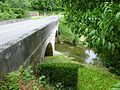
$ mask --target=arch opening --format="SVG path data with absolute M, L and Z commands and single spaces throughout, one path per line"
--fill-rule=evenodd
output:
M 47 46 L 46 50 L 45 51 L 45 57 L 48 56 L 53 56 L 53 49 L 51 44 L 50 42 Z
M 58 37 L 59 34 L 58 31 L 56 31 L 55 36 L 56 37 Z

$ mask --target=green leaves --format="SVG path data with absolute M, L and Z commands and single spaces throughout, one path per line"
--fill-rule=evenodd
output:
M 23 18 L 28 17 L 28 12 L 26 11 L 28 8 L 28 2 L 27 1 L 29 0 L 6 0 L 5 3 L 0 2 L 0 20 L 5 20 L 14 19 L 18 18 L 16 19 L 20 18 Z
M 110 50 L 112 45 L 109 41 L 108 44 L 108 50 Z
M 119 11 L 116 15 L 116 19 L 120 19 L 120 13 Z
M 120 48 L 120 43 L 119 42 L 115 42 L 116 47 L 119 48 Z
M 115 50 L 115 45 L 116 44 L 112 43 L 112 52 L 116 51 Z
M 28 9 L 28 8 L 30 4 L 31 3 L 27 0 L 6 0 L 5 4 L 6 2 L 10 7 L 15 8 L 20 8 L 25 10 Z
M 95 30 L 92 31 L 88 34 L 91 36 L 95 35 L 96 30 L 95 32 Z
M 108 50 L 112 52 L 112 54 L 115 50 L 115 44 L 110 42 L 108 42 Z
M 104 47 L 105 43 L 105 38 L 103 38 L 102 40 L 102 44 Z
M 100 43 L 100 39 L 99 37 L 96 41 L 96 45 L 99 45 Z
M 61 0 L 33 0 L 31 3 L 31 9 L 36 10 L 49 11 L 51 11 L 62 10 L 63 8 L 61 4 L 62 3 Z
M 115 18 L 119 18 L 120 12 L 120 7 L 117 6 L 119 5 L 115 3 L 105 2 L 100 2 L 96 4 L 98 5 L 93 8 L 87 8 L 87 10 L 85 10 L 82 8 L 85 7 L 86 7 L 86 4 L 87 3 L 90 4 L 88 6 L 91 5 L 89 1 L 87 2 L 86 2 L 85 4 L 84 0 L 82 1 L 71 1 L 68 3 L 72 3 L 72 5 L 69 9 L 70 11 L 68 11 L 67 15 L 71 17 L 72 19 L 72 23 L 73 22 L 76 24 L 71 23 L 68 18 L 67 21 L 72 24 L 71 25 L 71 27 L 75 27 L 72 29 L 75 29 L 72 31 L 77 32 L 77 34 L 83 35 L 82 34 L 87 37 L 87 40 L 85 41 L 88 41 L 91 47 L 92 46 L 94 48 L 101 49 L 109 51 L 114 52 L 116 48 L 116 44 L 113 42 L 117 42 L 120 43 L 120 41 L 113 38 L 117 38 L 119 36 L 118 31 L 119 33 L 119 21 Z M 74 14 L 73 19 L 72 17 L 72 13 L 74 12 L 79 12 Z M 81 4 L 79 5 L 83 4 L 82 7 L 80 6 L 75 3 Z M 92 3 L 93 6 L 96 3 Z M 117 49 L 119 45 L 117 43 Z M 74 3 L 75 4 L 77 5 L 73 6 Z M 73 9 L 75 7 L 78 9 Z M 76 27 L 80 27 L 78 29 Z M 68 9 L 68 7 L 65 8 Z M 78 30 L 79 30 L 79 32 L 77 31 Z M 92 2 L 94 2 L 93 0 Z M 71 7 L 71 10 L 70 9 Z
M 112 89 L 113 90 L 120 90 L 120 82 L 116 84 L 115 84 Z

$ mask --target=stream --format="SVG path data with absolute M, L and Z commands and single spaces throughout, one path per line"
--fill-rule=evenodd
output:
M 80 47 L 76 47 L 76 46 L 65 43 L 56 43 L 56 50 L 60 52 L 66 56 L 70 57 L 71 59 L 77 61 L 81 63 L 92 64 L 98 64 L 98 61 L 97 54 L 95 54 L 93 50 L 89 49 L 85 49 Z

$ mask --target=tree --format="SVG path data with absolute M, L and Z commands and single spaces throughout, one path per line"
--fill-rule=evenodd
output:
M 61 4 L 61 0 L 32 0 L 31 3 L 31 8 L 34 10 L 41 10 L 46 11 L 44 10 L 48 11 L 51 11 L 58 10 L 62 9 Z
M 15 19 L 16 17 L 16 16 L 13 11 L 9 6 L 10 5 L 8 5 L 4 3 L 0 2 L 0 20 Z
M 6 0 L 0 0 L 0 2 L 4 3 Z
M 6 3 L 9 4 L 10 7 L 15 8 L 20 8 L 26 10 L 27 10 L 30 5 L 30 4 L 29 0 L 6 0 L 5 4 Z
M 66 10 L 66 15 L 65 13 L 66 20 L 69 24 L 73 30 L 71 31 L 75 34 L 80 36 L 83 35 L 86 37 L 86 42 L 88 43 L 88 47 L 92 48 L 96 48 L 95 49 L 102 61 L 105 66 L 109 68 L 112 72 L 114 72 L 119 75 L 120 75 L 120 55 L 119 57 L 120 51 L 120 36 L 119 38 L 120 32 L 120 5 L 118 0 L 114 0 L 114 2 L 111 0 L 68 0 L 63 0 L 63 5 L 65 6 Z

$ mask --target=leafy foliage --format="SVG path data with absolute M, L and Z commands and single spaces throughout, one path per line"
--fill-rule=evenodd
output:
M 0 20 L 5 20 L 11 18 L 11 19 L 15 19 L 16 17 L 16 15 L 15 15 L 13 10 L 8 6 L 10 5 L 5 4 L 0 2 Z
M 27 10 L 28 8 L 29 6 L 30 8 L 30 0 L 6 0 L 5 3 L 6 3 L 12 8 L 19 8 L 23 10 Z
M 25 18 L 29 16 L 27 13 L 28 8 L 30 4 L 28 1 L 29 0 L 5 0 L 4 2 L 0 2 L 0 20 L 17 19 L 16 18 L 18 19 L 19 18 Z
M 33 73 L 33 69 L 32 71 L 31 67 L 29 67 L 25 69 L 21 67 L 19 70 L 9 73 L 4 79 L 5 80 L 0 81 L 0 90 L 44 90 L 52 88 L 51 89 L 53 88 L 49 86 L 50 85 L 46 83 L 45 76 L 43 76 L 43 75 L 38 78 L 37 79 Z
M 24 18 L 29 16 L 28 11 L 26 11 L 20 8 L 12 8 L 13 12 L 14 10 L 14 14 L 15 14 L 17 19 Z
M 0 0 L 0 2 L 4 3 L 6 0 Z
M 114 1 L 108 0 L 72 0 L 66 1 L 68 0 L 63 0 L 63 3 L 66 9 L 66 15 L 65 13 L 66 21 L 68 21 L 68 25 L 71 27 L 73 33 L 79 37 L 81 37 L 83 34 L 86 38 L 86 42 L 87 42 L 89 47 L 97 49 L 96 50 L 96 51 L 101 59 L 102 59 L 104 65 L 117 74 L 120 75 L 120 57 L 118 56 L 120 53 L 120 36 L 119 38 L 120 32 L 120 6 L 119 1 L 115 0 Z
M 120 88 L 120 82 L 116 84 L 115 84 L 112 89 L 113 90 L 119 90 Z
M 62 10 L 61 4 L 61 0 L 32 0 L 31 3 L 31 8 L 34 10 L 38 10 L 47 11 L 51 11 Z
M 59 41 L 62 42 L 67 42 L 72 44 L 75 39 L 75 34 L 72 32 L 70 27 L 68 26 L 66 20 L 65 22 L 64 16 L 62 19 L 61 17 L 59 28 L 59 33 L 60 33 L 59 37 Z

